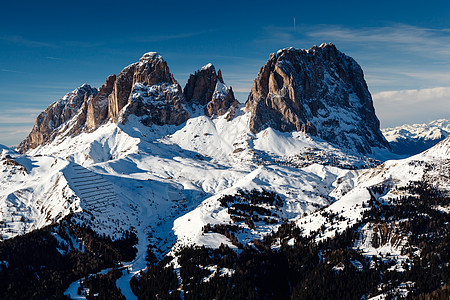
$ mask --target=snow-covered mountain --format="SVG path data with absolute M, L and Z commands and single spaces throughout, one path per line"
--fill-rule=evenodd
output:
M 252 132 L 257 132 L 264 128 L 271 127 L 281 131 L 302 131 L 321 138 L 343 149 L 349 149 L 364 154 L 372 154 L 374 148 L 389 149 L 389 145 L 381 134 L 379 121 L 375 114 L 372 99 L 363 75 L 363 71 L 356 61 L 339 51 L 332 43 L 305 50 L 287 48 L 271 54 L 269 60 L 260 70 L 255 80 L 246 105 L 247 110 L 252 112 L 249 126 Z
M 184 89 L 177 83 L 161 55 L 151 51 L 116 75 L 110 75 L 99 90 L 85 84 L 48 107 L 37 119 L 31 133 L 16 149 L 0 148 L 0 234 L 2 239 L 10 239 L 49 225 L 63 256 L 81 251 L 80 237 L 60 223 L 68 218 L 79 226 L 87 226 L 100 236 L 108 236 L 118 242 L 131 231 L 137 236 L 137 254 L 131 262 L 122 262 L 129 271 L 118 274 L 116 285 L 127 298 L 134 299 L 137 292 L 129 283 L 149 263 L 152 252 L 160 260 L 168 254 L 174 256 L 163 261 L 174 264 L 179 282 L 184 280 L 182 250 L 194 246 L 204 246 L 211 249 L 261 247 L 260 241 L 274 239 L 267 249 L 280 249 L 285 242 L 273 235 L 293 223 L 317 243 L 360 224 L 369 201 L 392 203 L 391 198 L 413 193 L 405 190 L 415 181 L 430 185 L 445 194 L 450 191 L 448 174 L 449 158 L 449 138 L 422 154 L 402 160 L 385 161 L 387 157 L 394 157 L 380 131 L 370 95 L 358 64 L 329 43 L 309 50 L 284 49 L 271 56 L 256 78 L 247 104 L 238 104 L 231 89 L 224 82 L 221 71 L 209 64 L 192 74 Z M 400 248 L 368 247 L 368 239 L 374 236 L 374 226 L 360 229 L 361 241 L 354 248 L 377 255 L 401 252 Z M 232 277 L 235 270 L 211 266 L 218 277 Z M 76 280 L 66 292 L 73 294 L 81 284 Z M 287 234 L 288 245 L 293 245 L 299 237 Z M 208 283 L 206 275 L 200 281 Z
M 313 209 L 315 205 L 327 205 L 330 201 L 323 192 L 313 192 L 313 186 L 309 192 L 293 192 L 288 188 L 279 187 L 274 180 L 288 176 L 298 178 L 303 171 L 283 171 L 292 167 L 302 167 L 317 163 L 325 165 L 326 172 L 336 173 L 335 168 L 352 169 L 376 165 L 377 161 L 355 150 L 352 156 L 344 146 L 344 151 L 326 141 L 303 131 L 284 132 L 268 127 L 257 132 L 251 127 L 252 119 L 257 113 L 240 106 L 234 98 L 232 89 L 225 85 L 220 70 L 217 74 L 213 65 L 208 64 L 191 76 L 183 92 L 168 68 L 167 64 L 159 54 L 152 52 L 143 55 L 139 61 L 128 66 L 117 75 L 109 76 L 99 91 L 85 84 L 51 105 L 39 116 L 31 133 L 17 149 L 26 155 L 15 153 L 10 157 L 19 164 L 24 160 L 25 178 L 10 179 L 12 188 L 5 190 L 2 196 L 7 204 L 11 198 L 23 199 L 23 189 L 27 190 L 27 197 L 20 201 L 38 212 L 23 226 L 30 230 L 59 220 L 69 213 L 82 210 L 91 213 L 88 203 L 93 195 L 77 192 L 80 184 L 72 182 L 73 168 L 88 168 L 85 172 L 113 187 L 112 197 L 125 200 L 124 207 L 135 192 L 135 186 L 120 183 L 120 178 L 153 180 L 142 187 L 142 192 L 155 194 L 153 184 L 156 178 L 169 178 L 170 186 L 177 186 L 178 198 L 189 199 L 194 191 L 206 196 L 218 196 L 227 189 L 248 189 L 265 186 L 286 196 L 288 201 L 294 201 L 286 215 L 293 215 Z M 51 204 L 66 208 L 60 211 L 43 209 L 36 204 L 43 203 L 48 191 L 57 189 L 59 194 L 71 193 L 80 200 L 78 206 L 70 208 L 63 197 L 59 197 Z M 47 168 L 51 168 L 55 175 L 45 185 L 39 186 L 39 176 L 41 172 L 48 173 Z M 36 188 L 15 184 L 13 180 L 38 183 Z M 332 48 L 334 54 L 343 56 L 331 45 L 326 45 L 311 52 Z M 340 82 L 336 72 L 334 84 L 339 91 L 339 84 L 346 86 L 346 82 Z M 215 176 L 199 175 L 210 169 L 221 170 L 212 172 Z M 277 165 L 281 169 L 267 171 L 265 166 Z M 17 235 L 18 231 L 8 231 L 4 238 Z M 103 205 L 96 200 L 105 195 L 93 193 L 96 204 Z M 324 175 L 318 175 L 313 185 L 322 180 Z M 189 173 L 184 171 L 184 164 L 191 165 Z M 327 190 L 332 182 L 328 180 L 322 189 Z M 284 186 L 298 186 L 303 184 L 299 181 Z M 325 53 L 318 64 L 327 60 Z M 125 221 L 120 218 L 111 222 L 119 223 Z M 160 198 L 171 198 L 163 193 Z M 120 210 L 121 205 L 117 205 L 114 210 Z M 6 209 L 5 215 L 13 213 Z M 186 161 L 177 159 L 181 155 Z M 53 184 L 59 183 L 58 190 Z M 18 205 L 5 205 L 12 208 Z M 191 183 L 191 177 L 197 178 Z M 127 213 L 120 211 L 118 215 Z M 335 109 L 340 112 L 340 106 Z
M 439 119 L 426 124 L 420 124 L 404 125 L 392 128 L 388 128 L 382 129 L 383 134 L 391 146 L 394 153 L 406 155 L 412 155 L 420 153 L 433 146 L 450 135 L 450 121 L 443 119 Z

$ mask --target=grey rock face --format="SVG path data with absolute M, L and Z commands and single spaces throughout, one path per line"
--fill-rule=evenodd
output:
M 337 146 L 357 151 L 362 154 L 371 154 L 371 147 L 389 148 L 388 144 L 381 133 L 379 121 L 376 116 L 371 96 L 364 78 L 362 69 L 354 60 L 336 49 L 333 44 L 323 44 L 319 47 L 315 46 L 308 50 L 300 50 L 292 48 L 284 49 L 272 54 L 267 62 L 260 70 L 254 82 L 246 104 L 246 110 L 251 112 L 250 130 L 255 133 L 269 127 L 285 132 L 294 131 L 302 131 L 321 138 Z
M 208 64 L 193 74 L 191 74 L 184 89 L 184 94 L 188 103 L 205 106 L 204 110 L 206 115 L 210 117 L 225 115 L 231 108 L 232 110 L 238 105 L 238 101 L 235 98 L 231 87 L 226 86 L 223 81 L 222 74 L 220 70 L 216 73 L 215 68 L 212 64 Z M 233 116 L 233 111 L 230 111 L 229 118 Z
M 119 114 L 123 107 L 129 103 L 131 93 L 136 83 L 140 83 L 146 86 L 151 86 L 157 84 L 167 83 L 172 84 L 178 84 L 169 71 L 167 64 L 159 54 L 155 52 L 150 52 L 143 55 L 139 61 L 127 67 L 120 72 L 114 84 L 114 87 L 112 92 L 108 98 L 109 102 L 108 109 L 108 118 L 115 122 L 118 121 Z
M 186 109 L 184 96 L 180 87 L 169 70 L 167 64 L 158 53 L 152 52 L 143 55 L 139 61 L 126 67 L 117 75 L 112 75 L 107 78 L 100 90 L 95 89 L 86 84 L 66 95 L 61 99 L 50 106 L 37 118 L 36 123 L 28 137 L 18 146 L 18 151 L 25 152 L 42 144 L 52 142 L 56 137 L 73 136 L 84 130 L 89 132 L 95 130 L 106 121 L 119 122 L 125 122 L 130 114 L 134 114 L 140 118 L 143 123 L 148 125 L 153 124 L 180 124 L 187 120 L 189 115 Z
M 98 94 L 98 90 L 85 84 L 69 93 L 59 100 L 51 105 L 37 117 L 35 124 L 31 132 L 25 140 L 21 142 L 17 148 L 20 153 L 35 148 L 41 144 L 53 140 L 60 130 L 60 126 L 71 120 L 76 116 L 75 122 L 84 123 L 86 119 L 86 103 Z M 75 127 L 69 134 L 77 130 Z
M 153 124 L 160 125 L 164 125 L 168 124 L 173 125 L 179 125 L 186 121 L 189 117 L 188 111 L 186 109 L 184 97 L 181 88 L 178 83 L 171 84 L 166 82 L 160 84 L 156 84 L 149 86 L 140 83 L 136 83 L 133 88 L 129 104 L 126 108 L 124 114 L 124 123 L 129 115 L 135 115 L 140 118 L 142 123 L 148 126 Z
M 121 97 L 126 97 L 128 106 L 124 109 L 122 122 L 126 122 L 127 118 L 132 114 L 138 116 L 145 125 L 157 124 L 158 125 L 178 125 L 186 121 L 190 117 L 186 108 L 186 102 L 181 88 L 170 72 L 167 64 L 159 54 L 154 52 L 144 54 L 139 62 L 127 67 L 134 72 L 132 78 L 129 74 L 132 72 L 126 69 L 123 76 L 123 83 L 128 87 L 131 81 L 131 88 L 128 93 L 117 97 L 111 95 L 110 102 L 110 106 L 117 107 L 109 116 L 111 120 L 117 121 L 118 116 L 116 110 L 120 111 L 124 106 L 125 101 Z
M 95 130 L 99 126 L 107 119 L 108 115 L 108 98 L 111 94 L 113 90 L 116 79 L 115 75 L 108 76 L 103 85 L 100 89 L 97 95 L 88 103 L 87 108 L 86 121 L 85 125 L 88 130 Z
M 224 81 L 221 77 L 220 69 L 219 71 L 220 79 L 216 73 L 215 68 L 212 64 L 208 64 L 197 71 L 193 74 L 191 74 L 185 87 L 183 92 L 187 101 L 194 104 L 205 105 L 211 101 L 213 93 L 214 93 L 217 81 L 219 80 L 222 82 Z

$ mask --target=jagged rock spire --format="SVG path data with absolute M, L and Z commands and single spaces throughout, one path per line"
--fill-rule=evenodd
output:
M 98 94 L 98 90 L 84 83 L 82 86 L 67 94 L 62 98 L 52 104 L 43 112 L 37 117 L 35 124 L 30 133 L 25 140 L 21 142 L 17 148 L 20 153 L 35 148 L 43 143 L 53 140 L 57 134 L 59 127 L 64 125 L 67 127 L 69 126 L 68 121 L 73 119 L 77 114 L 79 123 L 84 123 L 86 118 L 85 109 L 87 102 Z M 70 134 L 77 129 L 72 127 L 69 131 Z
M 139 61 L 126 67 L 117 75 L 112 75 L 107 78 L 100 90 L 93 88 L 86 84 L 66 95 L 61 99 L 50 106 L 38 116 L 36 123 L 28 137 L 17 147 L 18 151 L 25 152 L 42 144 L 51 142 L 58 136 L 76 135 L 82 131 L 93 131 L 106 121 L 119 122 L 126 122 L 127 117 L 132 114 L 140 117 L 142 122 L 148 125 L 153 124 L 180 124 L 187 120 L 189 116 L 185 106 L 185 100 L 181 88 L 174 78 L 162 56 L 155 52 L 150 52 L 143 55 Z
M 238 102 L 235 98 L 231 87 L 226 86 L 223 80 L 221 70 L 216 73 L 215 67 L 210 63 L 208 63 L 189 77 L 188 81 L 184 89 L 184 94 L 188 103 L 193 104 L 201 105 L 205 106 L 205 114 L 210 117 L 223 115 L 228 112 L 231 107 L 233 109 L 237 106 Z M 229 116 L 231 118 L 233 114 L 232 112 Z
M 364 78 L 362 69 L 355 61 L 338 50 L 332 43 L 313 47 L 308 50 L 302 50 L 291 48 L 287 48 L 271 54 L 268 61 L 260 70 L 254 82 L 246 104 L 246 110 L 252 113 L 249 125 L 252 132 L 256 133 L 268 127 L 283 131 L 303 131 L 321 138 L 335 145 L 365 154 L 372 152 L 371 147 L 389 148 L 388 143 L 381 134 L 379 121 L 376 116 L 371 96 Z

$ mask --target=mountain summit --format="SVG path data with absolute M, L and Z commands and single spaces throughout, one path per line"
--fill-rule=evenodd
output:
M 226 86 L 223 80 L 221 70 L 216 73 L 214 65 L 208 63 L 189 77 L 188 81 L 184 89 L 184 95 L 189 103 L 205 106 L 205 115 L 210 117 L 224 115 L 231 107 L 236 108 L 239 104 L 237 100 L 235 99 L 233 91 L 231 87 Z M 229 118 L 231 118 L 233 114 L 229 114 Z
M 210 117 L 224 115 L 232 106 L 234 111 L 238 104 L 231 87 L 226 86 L 223 80 L 221 70 L 217 74 L 213 65 L 209 64 L 190 77 L 184 91 L 171 73 L 165 60 L 156 52 L 147 52 L 138 61 L 124 68 L 117 76 L 113 74 L 107 77 L 102 87 L 98 90 L 86 84 L 69 93 L 59 100 L 48 107 L 44 112 L 39 115 L 29 136 L 18 146 L 17 150 L 22 153 L 53 141 L 56 137 L 75 136 L 83 131 L 92 132 L 107 121 L 118 123 L 125 123 L 130 115 L 136 115 L 144 125 L 180 125 L 189 118 L 188 105 L 204 105 L 205 114 Z
M 307 50 L 287 48 L 271 54 L 268 60 L 258 73 L 245 106 L 249 118 L 248 127 L 250 133 L 255 134 L 269 127 L 282 132 L 302 132 L 343 150 L 360 155 L 372 154 L 374 148 L 389 150 L 389 145 L 381 133 L 371 97 L 360 66 L 351 58 L 340 52 L 331 44 L 323 44 Z M 143 55 L 138 61 L 126 67 L 117 75 L 108 76 L 100 90 L 85 85 L 68 94 L 48 108 L 38 117 L 30 135 L 18 147 L 18 151 L 23 153 L 40 145 L 50 143 L 57 137 L 74 136 L 82 132 L 92 132 L 106 122 L 126 123 L 130 115 L 137 116 L 144 125 L 180 125 L 189 119 L 192 112 L 200 110 L 205 115 L 211 118 L 224 115 L 230 121 L 236 114 L 236 110 L 239 104 L 235 98 L 232 88 L 225 85 L 220 69 L 217 73 L 215 68 L 210 62 L 190 76 L 183 90 L 171 73 L 165 60 L 157 52 L 150 52 Z
M 271 54 L 268 61 L 260 70 L 253 84 L 246 106 L 247 111 L 251 112 L 250 130 L 255 133 L 269 127 L 285 132 L 294 131 L 302 131 L 321 138 L 339 147 L 348 148 L 363 154 L 368 154 L 372 153 L 371 147 L 389 148 L 388 144 L 381 133 L 379 121 L 376 116 L 371 96 L 364 78 L 362 69 L 356 61 L 337 50 L 332 43 L 313 47 L 308 50 L 302 50 L 291 48 L 287 48 Z
M 221 72 L 210 63 L 193 73 L 183 91 L 160 54 L 153 52 L 145 53 L 139 61 L 108 77 L 100 90 L 84 84 L 48 107 L 37 119 L 33 130 L 19 148 L 22 154 L 0 145 L 0 241 L 0 299 L 53 298 L 82 294 L 88 298 L 167 299 L 198 298 L 213 299 L 253 297 L 259 299 L 285 298 L 304 299 L 339 297 L 345 299 L 397 295 L 400 288 L 417 295 L 443 291 L 448 280 L 450 181 L 450 136 L 425 152 L 406 158 L 381 162 L 374 158 L 384 155 L 389 146 L 381 134 L 369 92 L 360 66 L 329 43 L 307 50 L 285 49 L 272 54 L 257 76 L 246 105 L 238 105 L 231 88 L 225 85 Z

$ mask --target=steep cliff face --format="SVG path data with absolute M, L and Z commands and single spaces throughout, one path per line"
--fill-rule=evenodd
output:
M 295 131 L 303 131 L 323 139 L 337 146 L 357 151 L 362 154 L 371 154 L 371 147 L 390 148 L 380 131 L 379 121 L 376 117 L 371 96 L 364 78 L 361 67 L 351 58 L 337 50 L 333 44 L 323 44 L 319 47 L 315 46 L 308 50 L 300 50 L 292 48 L 284 49 L 272 54 L 267 62 L 260 70 L 254 82 L 248 99 L 246 103 L 246 110 L 251 112 L 250 129 L 255 134 L 268 126 L 284 132 Z
M 143 124 L 148 126 L 153 124 L 160 125 L 178 125 L 184 122 L 189 118 L 189 114 L 186 108 L 185 101 L 181 88 L 178 83 L 170 84 L 172 83 L 163 82 L 165 83 L 155 84 L 150 86 L 140 83 L 136 83 L 133 87 L 131 94 L 129 105 L 124 109 L 123 122 L 125 122 L 129 115 L 135 115 L 140 118 L 140 119 Z
M 226 86 L 223 80 L 221 70 L 216 73 L 215 67 L 210 63 L 209 63 L 193 74 L 191 74 L 185 87 L 183 92 L 188 103 L 204 106 L 205 115 L 210 117 L 223 115 L 228 112 L 230 108 L 234 109 L 238 105 L 238 101 L 235 98 L 231 87 Z M 230 111 L 229 117 L 232 118 L 234 111 Z
M 86 84 L 66 95 L 46 109 L 36 120 L 36 124 L 27 138 L 18 146 L 18 150 L 22 153 L 46 143 L 53 141 L 56 137 L 73 136 L 83 131 L 91 132 L 107 121 L 118 122 L 125 122 L 130 113 L 140 117 L 142 122 L 147 125 L 180 124 L 187 120 L 189 116 L 186 108 L 184 95 L 181 88 L 170 72 L 167 64 L 157 52 L 150 52 L 143 55 L 139 61 L 126 67 L 117 75 L 112 75 L 107 78 L 100 90 L 93 88 Z
M 128 116 L 132 114 L 138 116 L 145 125 L 150 125 L 154 124 L 161 125 L 178 125 L 184 122 L 190 117 L 186 107 L 186 102 L 180 86 L 174 78 L 162 56 L 155 52 L 150 52 L 143 55 L 141 59 L 136 63 L 126 68 L 121 82 L 124 86 L 129 87 L 131 82 L 131 89 L 126 94 L 122 93 L 122 96 L 113 94 L 110 98 L 110 107 L 115 107 L 113 111 L 110 110 L 109 118 L 114 121 L 117 121 L 119 116 L 116 111 L 120 112 L 126 103 L 127 105 L 123 112 L 122 118 L 122 122 L 126 122 Z M 131 70 L 133 71 L 133 76 L 130 76 Z M 122 76 L 119 74 L 118 78 Z M 128 80 L 132 78 L 132 81 Z
M 108 96 L 112 93 L 116 79 L 116 75 L 110 75 L 105 81 L 103 85 L 100 89 L 97 95 L 89 102 L 87 106 L 86 123 L 85 125 L 88 130 L 94 130 L 106 120 L 108 116 Z
M 246 107 L 251 116 L 249 123 L 250 132 L 256 133 L 268 127 L 286 132 L 302 131 L 327 141 L 338 147 L 355 151 L 360 154 L 370 154 L 373 147 L 389 149 L 389 145 L 381 134 L 371 98 L 360 67 L 353 59 L 340 52 L 331 44 L 324 44 L 319 47 L 315 46 L 309 50 L 285 49 L 272 54 L 255 79 Z M 169 70 L 166 62 L 157 52 L 150 52 L 143 55 L 139 61 L 124 68 L 117 76 L 113 75 L 109 76 L 99 91 L 86 85 L 70 93 L 54 104 L 38 117 L 35 126 L 27 139 L 19 145 L 18 151 L 25 152 L 42 144 L 52 142 L 56 137 L 73 136 L 84 131 L 90 133 L 106 122 L 126 123 L 131 114 L 137 116 L 144 125 L 179 125 L 189 119 L 189 107 L 201 108 L 206 116 L 212 117 L 226 115 L 228 120 L 232 119 L 238 103 L 234 96 L 233 90 L 225 84 L 220 69 L 217 73 L 212 63 L 207 65 L 191 75 L 183 91 Z
M 51 105 L 37 117 L 35 124 L 31 132 L 25 140 L 21 142 L 17 148 L 20 153 L 35 148 L 41 144 L 53 140 L 60 130 L 60 126 L 64 124 L 75 117 L 79 123 L 84 123 L 86 119 L 86 103 L 98 94 L 98 90 L 85 84 L 69 93 L 59 100 Z M 71 130 L 76 132 L 76 128 Z
M 112 92 L 108 98 L 109 103 L 108 108 L 108 118 L 115 122 L 118 121 L 120 111 L 129 103 L 130 97 L 136 84 L 138 83 L 148 87 L 154 85 L 166 83 L 170 85 L 174 84 L 178 84 L 170 72 L 166 62 L 163 60 L 162 56 L 155 52 L 150 52 L 143 55 L 138 62 L 130 65 L 121 71 L 117 77 Z
M 210 63 L 198 70 L 193 74 L 191 74 L 183 91 L 187 101 L 191 103 L 202 105 L 207 105 L 211 100 L 218 80 L 223 83 L 223 81 L 220 69 L 217 75 L 215 67 Z

